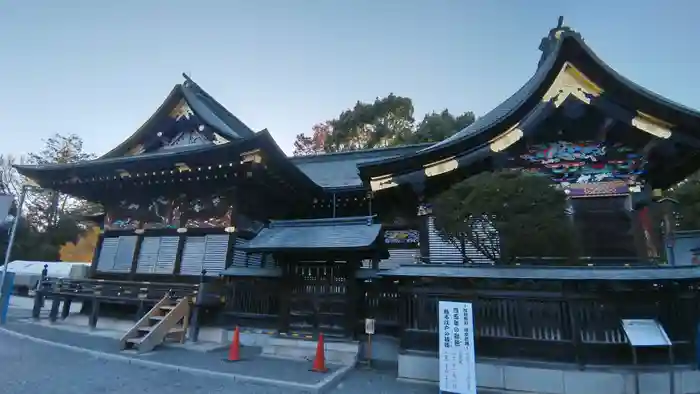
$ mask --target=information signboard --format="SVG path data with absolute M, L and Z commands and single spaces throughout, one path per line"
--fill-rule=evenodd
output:
M 375 319 L 368 318 L 366 319 L 365 320 L 365 333 L 369 335 L 374 335 L 375 331 Z
M 664 347 L 671 346 L 671 342 L 662 326 L 656 320 L 650 319 L 622 319 L 622 326 L 631 346 L 636 347 Z
M 476 377 L 473 316 L 471 303 L 444 301 L 439 301 L 439 363 L 440 389 L 442 393 L 469 394 L 476 394 Z
M 668 351 L 669 361 L 669 365 L 674 365 L 673 347 L 670 339 L 661 324 L 656 319 L 621 319 L 621 325 L 631 347 L 633 359 L 633 365 L 637 366 L 638 358 L 638 352 L 644 348 L 653 347 L 666 347 Z M 669 387 L 667 392 L 674 393 L 675 387 L 674 368 L 669 368 Z M 640 390 L 639 372 L 635 370 L 634 377 L 634 392 L 638 394 Z

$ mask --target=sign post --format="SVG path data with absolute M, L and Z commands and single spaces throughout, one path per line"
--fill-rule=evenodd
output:
M 632 350 L 633 364 L 636 365 L 638 360 L 637 353 L 638 349 L 642 348 L 657 347 L 663 347 L 668 349 L 669 361 L 671 365 L 669 372 L 670 381 L 669 386 L 670 393 L 674 393 L 674 370 L 673 372 L 674 359 L 672 343 L 662 325 L 657 321 L 653 319 L 622 319 L 621 324 Z M 635 371 L 635 393 L 639 394 L 639 377 L 637 371 Z
M 0 194 L 0 224 L 1 224 L 7 221 L 12 206 L 14 202 L 14 196 L 4 194 Z
M 2 276 L 0 276 L 0 285 L 5 284 L 5 278 L 7 274 L 8 265 L 10 261 L 11 253 L 16 235 L 18 224 L 21 219 L 22 208 L 26 196 L 27 190 L 27 185 L 22 186 L 21 192 L 17 208 L 17 212 L 14 216 L 13 223 L 10 232 L 9 240 L 7 245 L 2 272 Z M 3 201 L 6 201 L 7 196 L 3 196 Z M 0 292 L 2 292 L 2 286 L 0 286 Z M 3 215 L 3 221 L 5 220 Z
M 366 355 L 367 359 L 367 367 L 371 369 L 372 353 L 372 342 L 371 338 L 375 331 L 375 319 L 371 318 L 367 318 L 365 321 L 365 332 L 367 335 L 367 351 Z
M 439 301 L 439 363 L 440 393 L 445 394 L 476 394 L 476 379 L 473 312 L 471 303 L 444 301 Z
M 10 291 L 12 291 L 12 283 L 6 280 L 7 275 L 7 265 L 10 264 L 10 257 L 12 253 L 12 248 L 15 243 L 15 237 L 17 234 L 17 224 L 22 216 L 22 205 L 24 205 L 24 199 L 27 194 L 27 187 L 22 185 L 22 192 L 19 197 L 19 202 L 17 206 L 17 210 L 12 221 L 12 229 L 10 229 L 10 239 L 7 243 L 7 249 L 5 252 L 5 261 L 2 266 L 2 276 L 0 276 L 0 302 L 0 317 L 5 316 L 7 312 L 4 305 L 7 304 L 9 309 L 10 299 Z M 2 196 L 2 210 L 8 209 L 7 213 L 0 212 L 3 222 L 5 221 L 7 214 L 14 201 L 14 198 L 10 196 Z M 10 284 L 5 288 L 6 282 Z M 10 280 L 14 281 L 14 277 Z
M 3 277 L 2 282 L 0 282 L 0 325 L 4 325 L 7 321 L 7 315 L 9 310 L 9 306 L 10 300 L 12 294 L 14 281 L 15 277 L 15 273 L 11 272 L 6 272 Z

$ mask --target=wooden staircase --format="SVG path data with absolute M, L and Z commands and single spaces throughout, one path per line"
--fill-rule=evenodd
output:
M 185 342 L 190 310 L 190 297 L 186 297 L 177 299 L 173 299 L 170 294 L 166 294 L 163 298 L 130 329 L 120 340 L 120 345 L 122 350 L 133 349 L 141 353 L 150 351 L 167 340 L 175 340 L 181 343 Z

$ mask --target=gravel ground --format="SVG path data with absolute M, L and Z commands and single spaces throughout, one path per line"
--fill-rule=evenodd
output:
M 121 361 L 103 360 L 91 356 L 17 338 L 0 333 L 0 381 L 2 394 L 25 394 L 31 392 L 39 392 L 43 394 L 88 394 L 99 393 L 122 394 L 161 394 L 176 393 L 199 394 L 212 393 L 261 394 L 292 393 L 291 389 L 236 382 L 226 379 L 196 376 L 186 373 L 179 373 L 133 365 Z M 393 374 L 389 372 L 353 371 L 330 394 L 435 394 L 438 388 L 432 386 L 416 385 L 397 383 Z
M 234 393 L 238 394 L 261 393 L 294 393 L 288 388 L 275 387 L 236 382 L 223 378 L 195 376 L 186 372 L 176 373 L 169 370 L 152 369 L 115 360 L 104 360 L 85 354 L 17 338 L 0 332 L 0 393 L 5 394 L 24 394 L 30 392 L 40 392 L 44 394 L 88 394 L 104 392 L 112 394 L 169 393 L 197 394 L 204 393 Z M 285 365 L 278 360 L 266 360 L 265 366 L 257 362 L 236 364 L 220 363 L 223 353 L 206 354 L 178 349 L 163 349 L 140 357 L 148 360 L 225 372 L 223 368 L 236 369 L 235 373 L 313 384 L 318 375 L 308 373 L 306 363 L 303 370 Z M 355 370 L 346 376 L 330 394 L 431 394 L 439 392 L 436 386 L 396 382 L 395 365 L 376 371 Z M 78 334 L 20 322 L 29 313 L 12 308 L 10 312 L 10 320 L 5 328 L 50 341 L 88 348 L 107 353 L 118 354 L 114 340 Z
M 32 392 L 39 392 L 43 394 L 88 394 L 99 393 L 122 394 L 161 394 L 172 393 L 203 394 L 207 393 L 266 394 L 280 393 L 280 388 L 260 386 L 223 379 L 194 376 L 190 374 L 145 368 L 118 361 L 103 360 L 80 353 L 69 351 L 16 338 L 0 333 L 0 381 L 2 394 L 24 394 Z
M 393 369 L 365 370 L 357 369 L 346 375 L 345 379 L 338 384 L 332 394 L 353 394 L 357 393 L 372 394 L 436 394 L 438 390 L 437 386 L 424 384 L 411 384 L 396 381 L 396 369 L 394 364 Z

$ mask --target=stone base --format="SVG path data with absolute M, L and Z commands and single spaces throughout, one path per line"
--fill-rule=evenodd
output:
M 270 339 L 276 335 L 276 331 L 267 330 L 251 328 L 242 328 L 240 332 L 240 343 L 242 346 L 257 347 L 264 348 L 268 343 Z M 234 335 L 234 330 L 226 330 L 221 341 L 225 343 L 231 343 Z
M 270 337 L 265 345 L 262 349 L 262 356 L 281 358 L 302 361 L 310 361 L 314 360 L 316 354 L 317 342 L 307 340 L 288 338 Z M 358 342 L 349 341 L 339 342 L 332 341 L 330 342 L 325 342 L 325 363 L 348 366 L 354 366 L 358 359 L 360 347 Z
M 387 336 L 379 335 L 373 335 L 371 342 L 371 353 L 368 349 L 368 344 L 366 336 L 360 340 L 360 358 L 366 360 L 368 356 L 371 356 L 372 361 L 376 361 L 396 363 L 398 361 L 398 357 L 400 345 L 398 339 Z
M 618 394 L 651 394 L 662 393 L 685 394 L 700 394 L 700 371 L 696 370 L 678 368 L 673 371 L 675 390 L 670 389 L 670 372 L 661 367 L 656 370 L 646 369 L 636 371 L 609 367 L 598 367 L 581 371 L 570 365 L 549 363 L 526 363 L 508 362 L 500 360 L 479 360 L 476 367 L 477 387 L 485 389 L 515 391 L 523 393 L 552 394 L 588 394 L 595 393 Z M 398 355 L 398 379 L 438 384 L 439 379 L 439 362 L 436 353 L 408 351 Z M 638 379 L 639 393 L 635 391 L 635 379 Z

